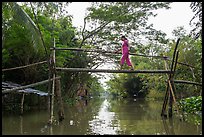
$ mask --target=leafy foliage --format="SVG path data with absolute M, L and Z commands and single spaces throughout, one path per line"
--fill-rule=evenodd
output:
M 194 15 L 190 22 L 190 25 L 194 26 L 194 27 L 191 31 L 190 35 L 194 37 L 195 39 L 199 38 L 202 34 L 202 2 L 191 2 L 191 5 L 190 6 L 192 10 L 195 14 Z M 198 17 L 198 21 L 195 21 L 195 19 L 197 19 Z
M 167 40 L 165 38 L 166 34 L 161 32 L 154 29 L 152 24 L 148 25 L 147 21 L 149 17 L 157 15 L 153 12 L 155 10 L 163 8 L 169 9 L 169 2 L 96 2 L 87 10 L 89 11 L 87 15 L 84 20 L 85 25 L 82 30 L 82 43 L 87 43 L 93 47 L 91 48 L 98 48 L 108 50 L 116 50 L 120 44 L 119 39 L 121 35 L 125 35 L 128 37 L 131 47 L 132 51 L 142 51 L 143 45 L 141 40 L 143 36 L 144 37 L 156 45 L 160 46 L 159 43 L 162 43 Z M 90 23 L 89 27 L 87 27 L 86 23 Z
M 192 113 L 197 114 L 201 112 L 202 112 L 202 96 L 199 96 L 195 97 L 197 96 L 193 96 L 188 98 L 183 99 L 182 98 L 179 102 L 181 110 L 188 113 Z
M 17 3 L 6 3 L 6 1 L 3 5 L 3 23 L 2 25 L 4 37 L 3 48 L 2 52 L 3 56 L 3 60 L 2 67 L 7 68 L 21 66 L 41 61 L 48 59 L 44 52 L 45 48 L 37 43 L 37 46 L 33 46 L 33 40 L 31 37 L 35 39 L 37 36 L 27 34 L 34 33 L 32 30 L 36 28 L 35 24 L 39 25 L 44 41 L 46 49 L 49 49 L 53 46 L 54 38 L 57 47 L 79 47 L 81 46 L 78 40 L 72 41 L 76 34 L 76 29 L 72 25 L 72 19 L 70 15 L 63 15 L 67 3 L 54 2 L 44 3 L 46 2 L 26 3 L 21 3 L 21 7 Z M 98 89 L 99 91 L 103 90 L 98 81 L 98 80 L 91 75 L 87 73 L 70 73 L 67 72 L 58 74 L 62 76 L 62 89 L 64 94 L 70 97 L 74 97 L 79 83 L 90 86 L 90 92 L 93 92 Z M 29 67 L 24 69 L 4 72 L 2 76 L 3 80 L 6 80 L 16 82 L 20 84 L 27 84 L 36 82 L 47 79 L 48 75 L 48 68 L 47 64 L 42 64 L 44 65 Z M 58 52 L 57 50 L 56 54 L 57 66 L 64 67 L 82 67 L 87 68 L 92 61 L 87 53 L 78 53 L 71 51 L 65 51 Z M 18 16 L 23 16 L 22 18 L 17 19 Z M 41 86 L 40 89 L 48 89 Z M 49 50 L 47 54 L 51 54 L 51 51 Z M 30 6 L 32 3 L 33 11 Z M 36 17 L 36 19 L 33 13 L 34 10 Z M 14 4 L 15 7 L 11 5 Z M 34 50 L 37 48 L 39 50 Z M 20 14 L 18 15 L 18 11 Z
M 110 80 L 107 82 L 108 88 L 109 86 L 108 91 L 113 95 L 115 95 L 125 97 L 140 97 L 144 98 L 148 93 L 148 88 L 146 82 L 140 77 L 133 75 L 133 76 L 126 74 L 121 74 L 117 76 L 116 75 Z
M 129 78 L 124 84 L 124 87 L 127 91 L 129 95 L 133 97 L 134 96 L 136 96 L 140 98 L 142 97 L 143 99 L 148 93 L 147 86 L 145 82 L 139 77 L 133 77 Z
M 58 2 L 38 2 L 34 3 L 30 2 L 21 3 L 21 7 L 16 3 L 3 2 L 2 5 L 3 12 L 2 13 L 2 68 L 7 68 L 30 64 L 44 60 L 47 58 L 44 52 L 43 46 L 40 46 L 40 39 L 35 24 L 39 25 L 45 43 L 46 49 L 50 49 L 53 45 L 53 41 L 55 37 L 56 47 L 60 47 L 64 48 L 68 47 L 83 48 L 95 48 L 113 51 L 119 47 L 119 38 L 121 34 L 126 35 L 130 41 L 131 51 L 146 55 L 161 55 L 172 57 L 176 41 L 165 38 L 166 34 L 160 31 L 154 29 L 152 24 L 148 25 L 148 18 L 155 15 L 154 11 L 162 8 L 169 9 L 169 2 L 93 2 L 92 6 L 88 9 L 88 13 L 84 20 L 85 22 L 84 28 L 79 31 L 72 26 L 72 17 L 69 15 L 65 15 L 68 3 Z M 181 38 L 179 45 L 179 57 L 178 61 L 190 64 L 195 68 L 178 65 L 176 71 L 175 79 L 194 81 L 202 83 L 202 39 L 195 39 L 188 37 L 183 27 L 178 27 L 173 32 L 176 39 Z M 153 90 L 157 92 L 161 92 L 165 91 L 165 81 L 167 77 L 153 74 L 139 74 L 135 76 L 131 76 L 126 74 L 113 75 L 109 82 L 107 82 L 109 91 L 113 94 L 125 97 L 134 95 L 135 93 L 144 97 Z M 70 51 L 56 51 L 57 66 L 64 67 L 96 68 L 101 64 L 110 60 L 118 64 L 119 56 L 110 55 L 106 57 L 97 53 L 82 53 Z M 90 92 L 97 95 L 104 90 L 100 84 L 97 77 L 88 73 L 73 73 L 65 72 L 63 73 L 58 73 L 62 78 L 62 84 L 63 94 L 73 98 L 76 94 L 77 87 L 81 84 L 89 87 Z M 10 80 L 16 82 L 26 84 L 47 79 L 48 66 L 45 64 L 39 67 L 33 67 L 25 69 L 8 72 L 4 72 L 2 76 L 3 80 Z M 130 57 L 136 69 L 164 69 L 164 61 L 153 58 L 146 58 L 138 57 Z M 199 87 L 191 86 L 190 88 L 179 84 L 176 88 L 180 91 L 178 94 L 182 93 L 181 97 L 183 97 L 201 94 Z M 195 11 L 198 11 L 195 16 L 202 14 L 196 4 L 194 3 Z M 148 43 L 143 44 L 140 37 L 145 37 Z M 193 91 L 187 94 L 187 89 Z M 33 10 L 29 7 L 32 3 Z M 88 23 L 90 28 L 86 28 Z M 168 62 L 169 67 L 172 62 Z M 34 12 L 37 19 L 35 19 Z

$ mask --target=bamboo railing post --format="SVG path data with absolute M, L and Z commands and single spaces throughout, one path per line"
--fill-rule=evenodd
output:
M 55 78 L 56 76 L 55 65 L 56 67 L 55 62 L 55 50 L 53 50 L 53 63 L 52 68 L 53 66 L 52 70 L 53 76 L 52 87 L 51 100 L 51 104 L 50 119 L 49 123 L 50 122 L 49 124 L 52 124 L 54 119 L 54 95 L 55 91 L 54 93 L 55 89 Z M 55 47 L 55 37 L 54 39 L 54 49 Z
M 173 81 L 174 77 L 174 73 L 173 73 L 172 77 L 169 81 L 173 89 L 173 93 L 177 92 L 176 91 L 175 86 Z M 177 61 L 178 57 L 178 53 L 179 53 L 177 50 L 176 55 L 176 59 L 175 64 L 173 70 L 173 72 L 175 72 L 176 68 Z
M 176 71 L 176 67 L 178 62 L 178 59 L 179 51 L 176 52 L 176 57 L 174 67 L 174 71 L 173 69 L 174 73 Z M 173 90 L 173 94 L 175 94 L 176 90 L 174 83 L 174 82 L 173 78 L 174 74 L 173 72 L 172 81 L 169 82 L 171 83 Z M 175 103 L 176 103 L 176 102 L 175 101 Z
M 161 116 L 166 116 L 164 115 L 164 111 L 165 111 L 168 99 L 167 95 L 169 95 L 169 112 L 168 110 L 169 114 L 169 117 L 172 117 L 172 99 L 173 101 L 172 95 L 169 89 L 169 85 L 167 82 L 167 86 L 166 90 L 167 88 L 166 92 L 163 105 L 162 109 Z M 174 49 L 173 57 L 171 67 L 171 71 L 170 69 L 171 73 L 169 76 L 168 80 L 171 80 L 174 74 L 173 67 L 174 67 L 175 57 L 177 49 L 180 39 L 181 38 L 179 38 L 176 43 L 176 45 Z
M 58 113 L 59 121 L 62 121 L 64 118 L 64 110 L 62 98 L 61 93 L 61 83 L 59 78 L 57 81 L 56 79 L 56 94 L 58 106 L 59 110 L 58 108 Z
M 169 84 L 167 84 L 165 95 L 163 104 L 162 109 L 161 116 L 165 116 L 166 118 L 167 115 L 165 113 L 168 99 L 169 95 Z M 168 68 L 166 60 L 164 60 L 165 69 L 167 70 Z M 167 77 L 170 77 L 168 74 Z
M 172 63 L 171 66 L 172 75 L 170 75 L 169 80 L 171 81 L 173 79 L 175 71 L 174 72 L 174 68 L 175 64 L 174 66 L 175 60 L 174 62 L 175 58 L 177 49 L 180 39 L 180 37 L 177 41 L 176 45 L 174 50 Z M 169 95 L 169 108 L 168 113 L 169 117 L 172 117 L 172 112 L 173 98 L 172 92 L 170 92 Z
M 178 115 L 182 117 L 183 119 L 183 116 L 179 114 L 181 113 L 178 111 L 180 111 L 177 103 L 175 95 L 176 91 L 173 78 L 172 77 L 172 81 L 169 80 L 168 82 L 170 87 L 170 89 L 172 93 L 174 103 L 175 103 Z M 174 73 L 176 71 L 176 67 L 178 62 L 178 58 L 179 52 L 178 50 L 176 53 L 176 58 L 174 68 Z
M 49 79 L 48 88 L 48 99 L 47 102 L 48 106 L 49 120 L 51 116 L 50 117 L 51 111 L 51 97 L 52 99 L 51 90 L 51 80 L 50 82 L 52 71 L 51 73 L 52 69 L 52 56 L 51 55 L 49 56 L 48 65 L 49 63 L 48 67 L 49 71 L 48 69 L 48 81 Z
M 173 72 L 170 79 L 169 79 L 167 84 L 169 84 L 170 88 L 171 93 L 170 91 L 169 96 L 170 94 L 169 99 L 169 117 L 172 117 L 172 113 L 173 101 L 176 103 L 175 94 L 174 96 L 175 90 L 175 88 L 173 83 L 172 83 L 171 82 L 172 81 L 173 81 L 175 72 L 178 59 L 178 55 L 179 51 L 177 51 L 177 50 L 173 52 L 175 53 L 173 59 L 175 59 L 175 62 L 172 63 L 172 68 L 171 69 Z M 173 87 L 172 89 L 172 85 L 173 84 Z M 177 112 L 179 111 L 178 109 Z

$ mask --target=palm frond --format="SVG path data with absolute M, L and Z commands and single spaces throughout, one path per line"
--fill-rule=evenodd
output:
M 43 45 L 39 32 L 39 30 L 34 22 L 29 16 L 16 2 L 12 2 L 11 4 L 10 2 L 14 15 L 13 13 L 13 18 L 19 23 L 23 25 L 28 29 L 30 30 L 30 34 L 29 34 L 31 38 L 34 48 L 37 51 L 39 51 L 39 49 L 43 49 Z

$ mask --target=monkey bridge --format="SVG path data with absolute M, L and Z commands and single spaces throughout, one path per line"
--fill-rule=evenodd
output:
M 97 69 L 77 68 L 66 68 L 56 67 L 55 62 L 55 51 L 58 50 L 70 50 L 74 51 L 91 52 L 105 53 L 112 54 L 122 54 L 120 53 L 115 53 L 110 51 L 106 51 L 98 49 L 91 49 L 71 48 L 56 48 L 54 45 L 54 47 L 50 49 L 53 50 L 53 64 L 55 72 L 56 74 L 56 71 L 60 71 L 79 72 L 85 72 L 98 73 L 96 72 L 105 73 L 152 73 L 159 73 L 166 74 L 168 78 L 167 80 L 167 84 L 166 91 L 162 108 L 161 116 L 167 116 L 166 111 L 168 100 L 169 102 L 169 108 L 168 113 L 169 117 L 172 117 L 172 110 L 173 102 L 175 103 L 178 114 L 179 112 L 178 106 L 177 104 L 175 94 L 175 87 L 174 83 L 179 83 L 194 84 L 199 85 L 201 86 L 202 84 L 194 82 L 185 81 L 181 80 L 174 80 L 174 76 L 176 69 L 177 64 L 185 65 L 187 66 L 194 67 L 190 65 L 180 62 L 178 62 L 178 58 L 179 50 L 177 50 L 177 49 L 180 39 L 178 39 L 175 46 L 173 55 L 172 60 L 165 56 L 152 56 L 130 53 L 130 55 L 133 55 L 147 57 L 152 57 L 162 59 L 164 59 L 165 66 L 165 70 L 117 70 L 101 69 Z M 171 61 L 171 68 L 169 69 L 166 61 Z
M 57 76 L 57 71 L 79 72 L 103 73 L 140 73 L 161 74 L 165 74 L 168 78 L 166 82 L 167 82 L 166 90 L 164 98 L 163 106 L 162 107 L 161 116 L 167 117 L 167 105 L 169 105 L 168 110 L 168 116 L 172 118 L 172 111 L 173 103 L 175 104 L 178 114 L 179 112 L 178 105 L 176 101 L 175 92 L 176 92 L 174 83 L 195 84 L 193 85 L 203 86 L 201 85 L 203 84 L 194 82 L 181 80 L 174 80 L 174 76 L 176 69 L 177 64 L 188 66 L 194 68 L 191 65 L 180 62 L 178 62 L 178 58 L 179 50 L 177 50 L 177 49 L 180 39 L 178 39 L 175 46 L 173 55 L 172 59 L 169 59 L 169 57 L 163 56 L 153 56 L 130 53 L 130 55 L 140 56 L 145 57 L 152 57 L 165 60 L 164 61 L 164 65 L 165 69 L 163 70 L 121 70 L 99 69 L 77 68 L 65 68 L 57 67 L 56 65 L 56 61 L 55 54 L 56 50 L 69 50 L 76 51 L 89 52 L 93 52 L 104 53 L 113 55 L 114 54 L 122 54 L 120 53 L 115 53 L 110 51 L 106 51 L 97 49 L 93 49 L 71 48 L 56 48 L 55 45 L 55 38 L 54 41 L 54 46 L 50 49 L 53 51 L 52 54 L 47 61 L 43 61 L 38 63 L 31 64 L 24 66 L 13 68 L 6 69 L 2 69 L 2 72 L 17 69 L 21 69 L 35 65 L 43 64 L 44 63 L 48 63 L 49 71 L 49 79 L 47 80 L 28 85 L 15 88 L 11 89 L 2 90 L 2 94 L 11 93 L 18 90 L 27 88 L 35 86 L 42 84 L 49 83 L 48 90 L 49 101 L 49 105 L 48 106 L 50 115 L 49 119 L 49 123 L 52 124 L 53 122 L 54 117 L 53 113 L 54 109 L 54 96 L 57 99 L 59 107 L 58 116 L 59 114 L 59 120 L 60 120 L 64 119 L 64 115 L 63 104 L 61 96 L 60 76 Z M 171 61 L 171 67 L 169 68 L 168 69 L 167 61 Z

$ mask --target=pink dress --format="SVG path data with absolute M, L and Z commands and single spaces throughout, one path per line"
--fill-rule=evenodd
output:
M 126 62 L 128 66 L 132 66 L 132 65 L 129 58 L 129 52 L 128 45 L 129 47 L 128 42 L 128 40 L 124 40 L 122 46 L 122 53 L 121 62 L 120 60 L 121 65 L 123 65 L 125 61 L 126 61 Z

